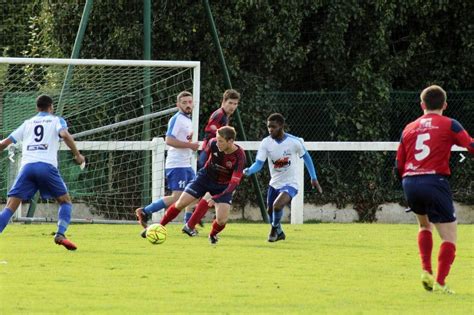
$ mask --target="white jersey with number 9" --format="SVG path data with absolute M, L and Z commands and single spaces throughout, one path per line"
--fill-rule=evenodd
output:
M 22 142 L 22 158 L 21 167 L 29 163 L 42 162 L 50 164 L 57 167 L 58 163 L 57 152 L 59 149 L 60 141 L 59 132 L 63 129 L 67 129 L 67 124 L 63 118 L 44 112 L 40 112 L 39 114 L 23 122 L 21 126 L 11 133 L 9 137 L 14 143 Z

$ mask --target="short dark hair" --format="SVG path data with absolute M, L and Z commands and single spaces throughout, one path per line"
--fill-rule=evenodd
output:
M 36 100 L 36 104 L 37 108 L 43 111 L 48 109 L 53 103 L 53 101 L 51 97 L 47 95 L 43 94 L 43 95 L 38 96 Z
M 436 85 L 431 85 L 423 90 L 420 96 L 421 101 L 425 104 L 427 110 L 433 110 L 442 109 L 445 103 L 447 98 L 446 93 L 440 86 Z
M 229 89 L 225 91 L 223 95 L 223 100 L 224 102 L 228 100 L 229 99 L 233 99 L 240 100 L 240 93 L 233 89 Z
M 279 113 L 272 113 L 267 119 L 267 121 L 274 121 L 280 124 L 280 125 L 284 125 L 285 123 L 285 119 L 283 115 Z
M 193 96 L 191 92 L 185 91 L 180 92 L 177 96 L 177 102 L 179 102 L 181 98 L 191 96 L 191 97 Z
M 226 140 L 228 141 L 232 139 L 233 140 L 237 139 L 236 138 L 236 132 L 234 128 L 230 126 L 223 126 L 217 130 L 217 133 Z

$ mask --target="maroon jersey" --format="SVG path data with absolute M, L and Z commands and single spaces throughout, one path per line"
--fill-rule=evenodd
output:
M 211 139 L 216 137 L 216 133 L 218 128 L 228 125 L 228 117 L 226 113 L 222 107 L 212 113 L 205 128 L 205 134 L 204 138 L 203 147 L 204 149 L 207 145 L 207 142 Z
M 451 152 L 451 146 L 456 145 L 467 148 L 469 152 L 474 153 L 474 144 L 473 140 L 459 122 L 451 118 L 436 114 L 428 114 L 420 117 L 406 126 L 403 132 L 397 154 L 397 166 L 398 172 L 402 177 L 407 176 L 430 174 L 450 175 L 449 161 Z
M 222 193 L 217 196 L 213 196 L 213 200 L 226 193 L 233 192 L 238 186 L 243 175 L 243 171 L 246 161 L 244 150 L 239 146 L 237 146 L 237 150 L 229 154 L 219 151 L 216 139 L 211 139 L 205 149 L 208 157 L 205 166 L 206 171 L 208 176 L 218 184 L 228 184 L 228 187 Z

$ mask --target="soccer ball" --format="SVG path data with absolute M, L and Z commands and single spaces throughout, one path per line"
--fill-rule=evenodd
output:
M 146 236 L 147 240 L 153 244 L 162 244 L 166 239 L 167 235 L 167 231 L 166 227 L 160 224 L 151 224 L 146 230 Z

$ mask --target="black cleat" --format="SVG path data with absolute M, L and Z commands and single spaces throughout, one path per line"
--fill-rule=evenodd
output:
M 196 229 L 192 229 L 187 226 L 187 224 L 185 224 L 182 229 L 182 232 L 186 234 L 191 237 L 194 237 L 198 235 L 198 233 Z
M 144 229 L 140 234 L 142 238 L 146 238 L 146 235 L 147 229 Z
M 212 245 L 216 245 L 218 243 L 218 239 L 217 235 L 209 235 L 209 241 L 211 244 Z
M 278 234 L 276 241 L 285 240 L 286 238 L 286 236 L 284 232 L 282 230 L 282 232 Z
M 277 227 L 273 227 L 272 225 L 271 230 L 268 237 L 268 242 L 273 242 L 277 241 L 278 236 L 277 231 Z
M 278 228 L 272 226 L 270 233 L 268 237 L 268 242 L 276 242 L 281 240 L 285 240 L 286 238 L 286 236 L 284 232 L 282 230 L 279 234 L 278 232 Z

